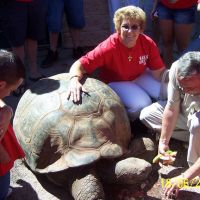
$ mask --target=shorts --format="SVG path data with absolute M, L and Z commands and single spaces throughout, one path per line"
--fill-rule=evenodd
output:
M 5 6 L 1 7 L 0 10 L 1 23 L 1 27 L 5 35 L 10 43 L 12 47 L 16 47 L 24 45 L 26 39 L 29 38 L 35 40 L 41 40 L 45 38 L 46 34 L 46 20 L 48 4 L 48 0 L 35 0 L 31 3 L 18 2 L 12 1 Z
M 80 29 L 84 28 L 85 25 L 84 10 L 83 0 L 75 0 L 77 1 L 71 0 L 51 0 L 49 1 L 48 14 L 48 27 L 50 32 L 54 32 L 56 33 L 61 32 L 63 21 L 63 16 L 64 12 L 65 12 L 68 25 L 73 28 Z
M 180 24 L 191 24 L 195 22 L 195 6 L 189 7 L 191 8 L 181 9 L 172 9 L 168 8 L 162 4 L 160 3 L 159 3 L 157 8 L 159 20 L 171 20 L 175 22 L 173 23 Z

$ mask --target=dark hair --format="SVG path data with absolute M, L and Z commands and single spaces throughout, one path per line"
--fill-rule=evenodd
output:
M 177 64 L 178 66 L 177 76 L 181 77 L 179 76 L 185 77 L 189 76 L 193 74 L 200 74 L 200 52 L 194 51 L 193 51 L 185 53 L 182 57 L 180 57 Z
M 25 79 L 25 67 L 23 63 L 19 57 L 13 53 L 10 52 L 6 50 L 0 49 L 0 79 L 1 81 L 5 81 L 8 84 L 14 84 L 21 78 Z

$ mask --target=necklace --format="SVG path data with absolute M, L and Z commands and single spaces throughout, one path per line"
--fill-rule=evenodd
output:
M 128 57 L 128 61 L 131 62 L 132 60 L 132 56 L 130 54 Z

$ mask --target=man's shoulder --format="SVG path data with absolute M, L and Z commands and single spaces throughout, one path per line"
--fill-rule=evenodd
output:
M 177 85 L 177 82 L 176 77 L 178 65 L 178 61 L 175 61 L 172 65 L 169 71 L 169 81 L 174 84 Z
M 177 70 L 178 66 L 178 61 L 174 61 L 176 62 L 173 62 L 170 69 L 170 73 L 171 73 L 175 74 Z

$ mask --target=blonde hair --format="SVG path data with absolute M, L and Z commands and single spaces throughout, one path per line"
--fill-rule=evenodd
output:
M 140 8 L 135 6 L 128 6 L 120 8 L 117 11 L 116 9 L 113 20 L 115 26 L 115 30 L 118 32 L 120 32 L 120 27 L 123 20 L 124 19 L 126 18 L 135 20 L 139 22 L 140 27 L 142 31 L 144 31 L 146 23 L 146 15 L 144 11 Z

